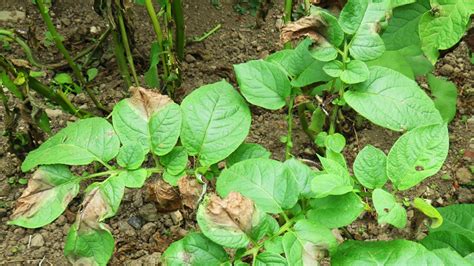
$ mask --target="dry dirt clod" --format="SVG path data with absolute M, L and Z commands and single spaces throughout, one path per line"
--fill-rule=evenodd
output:
M 154 204 L 150 203 L 149 203 L 147 204 L 146 204 L 139 209 L 139 214 L 143 219 L 144 220 L 148 222 L 155 222 L 159 220 L 158 210 L 157 209 Z
M 34 248 L 38 248 L 43 246 L 45 244 L 44 239 L 42 235 L 38 233 L 38 234 L 33 235 L 31 239 L 30 246 L 30 247 Z
M 462 167 L 463 168 L 459 168 L 456 172 L 456 177 L 459 182 L 459 184 L 463 185 L 465 184 L 469 184 L 472 180 L 473 175 L 472 174 L 469 170 L 469 169 Z

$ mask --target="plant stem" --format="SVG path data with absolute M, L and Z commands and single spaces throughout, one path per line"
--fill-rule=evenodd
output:
M 119 23 L 120 33 L 124 50 L 125 50 L 126 57 L 135 83 L 135 86 L 140 86 L 138 78 L 135 69 L 135 67 L 130 47 L 124 20 L 122 11 L 119 7 L 117 13 Z M 118 4 L 117 2 L 117 6 L 120 6 L 119 2 Z
M 118 33 L 114 31 L 112 34 L 114 45 L 114 53 L 116 57 L 118 66 L 122 77 L 125 81 L 127 85 L 127 89 L 128 88 L 132 86 L 132 82 L 130 76 L 130 75 L 124 54 L 125 52 L 122 43 L 119 39 Z
M 158 44 L 159 47 L 161 52 L 164 51 L 163 42 L 163 33 L 160 25 L 154 8 L 151 0 L 145 0 L 145 5 L 149 16 L 152 22 L 152 25 L 156 35 Z M 163 70 L 165 78 L 165 79 L 169 76 L 169 71 L 167 62 L 166 58 L 166 54 L 161 54 L 161 58 L 163 66 Z
M 284 23 L 287 24 L 291 22 L 293 4 L 292 0 L 285 0 L 284 15 Z M 285 43 L 284 46 L 285 49 L 291 49 L 292 47 L 290 40 L 289 42 Z
M 45 6 L 43 0 L 37 0 L 36 2 L 39 9 L 41 15 L 45 23 L 55 42 L 56 46 L 70 66 L 74 74 L 84 88 L 96 107 L 102 110 L 107 111 L 97 99 L 94 95 L 86 85 L 86 80 L 76 64 L 74 62 L 69 53 L 62 42 L 61 38 L 53 24 L 51 17 L 49 15 L 48 11 Z
M 209 31 L 198 37 L 194 37 L 194 40 L 193 38 L 192 42 L 197 43 L 197 42 L 201 42 L 213 34 L 221 28 L 221 24 L 219 24 L 217 25 Z
M 330 125 L 328 133 L 328 135 L 330 135 L 334 134 L 336 129 L 336 125 L 337 115 L 339 107 L 338 105 L 335 105 L 332 111 L 331 112 L 330 121 Z
M 293 109 L 295 97 L 293 90 L 288 105 L 288 111 L 287 122 L 288 128 L 286 142 L 286 146 L 285 157 L 287 160 L 291 158 L 291 151 L 293 146 L 292 139 L 293 118 Z
M 36 61 L 36 60 L 33 56 L 32 52 L 29 46 L 20 38 L 14 33 L 10 31 L 2 29 L 0 29 L 0 35 L 5 36 L 16 42 L 23 50 L 28 60 L 32 65 L 40 68 L 45 67 L 44 65 Z
M 306 104 L 302 104 L 298 106 L 297 111 L 298 109 L 298 114 L 299 120 L 303 130 L 310 140 L 312 142 L 314 141 L 314 137 L 312 133 L 309 129 L 308 121 L 307 121 L 305 113 L 306 108 Z
M 183 13 L 182 0 L 173 0 L 172 2 L 171 0 L 173 17 L 175 24 L 175 32 L 176 46 L 175 44 L 176 49 L 176 53 L 178 57 L 179 60 L 183 60 L 184 58 L 185 38 L 185 34 L 184 30 L 185 28 L 184 17 Z

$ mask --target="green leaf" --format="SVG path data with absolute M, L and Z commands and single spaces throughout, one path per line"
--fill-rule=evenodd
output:
M 400 6 L 410 4 L 415 2 L 418 0 L 393 0 L 389 1 L 391 2 L 391 8 L 395 8 Z
M 269 159 L 259 158 L 240 162 L 223 171 L 217 180 L 216 187 L 216 191 L 223 197 L 227 196 L 230 192 L 239 192 L 246 197 L 251 199 L 263 211 L 271 213 L 280 213 L 285 209 L 290 209 L 296 204 L 298 197 L 298 186 L 295 180 L 289 177 L 290 173 L 281 162 Z
M 283 242 L 283 236 L 277 236 L 275 237 L 267 239 L 269 240 L 264 241 L 264 247 L 266 251 L 273 253 L 280 254 L 284 253 Z
M 424 245 L 427 249 L 432 250 L 443 248 L 449 248 L 455 251 L 463 256 L 467 256 L 472 252 L 474 252 L 474 240 L 465 235 L 458 233 L 447 231 L 437 231 L 435 232 L 430 232 L 426 238 L 422 239 L 420 243 Z
M 165 155 L 160 158 L 160 162 L 165 168 L 167 173 L 171 174 L 172 175 L 178 175 L 183 172 L 186 168 L 188 161 L 188 155 L 184 147 L 180 146 L 175 146 L 171 152 Z
M 357 156 L 354 162 L 353 169 L 355 176 L 360 183 L 367 188 L 372 189 L 378 188 L 382 188 L 385 184 L 388 178 L 386 173 L 387 161 L 386 163 L 387 157 L 383 151 L 371 145 L 368 145 L 362 149 Z
M 376 124 L 397 131 L 410 130 L 416 127 L 437 123 L 441 123 L 442 119 L 432 100 L 419 88 L 416 82 L 393 70 L 387 68 L 374 66 L 369 69 L 370 72 L 368 80 L 362 83 L 354 85 L 351 89 L 344 94 L 344 98 L 349 106 L 350 106 L 367 119 Z
M 386 191 L 382 189 L 376 188 L 372 193 L 372 198 L 374 206 L 377 212 L 378 218 L 378 223 L 383 224 L 387 223 L 392 225 L 398 228 L 403 228 L 406 226 L 407 216 L 406 210 L 398 203 L 393 195 Z
M 310 44 L 311 46 L 313 42 L 310 38 L 306 38 L 298 44 L 296 48 L 290 52 L 283 54 L 286 56 L 279 56 L 278 61 L 274 58 L 270 61 L 274 62 L 281 66 L 284 70 L 285 69 L 289 76 L 293 77 L 293 78 L 297 77 L 313 64 L 315 60 L 313 59 L 309 50 Z M 281 53 L 280 51 L 276 53 Z
M 123 146 L 120 149 L 116 159 L 118 164 L 123 167 L 131 170 L 139 168 L 141 166 L 145 159 L 145 154 L 143 150 L 141 145 L 137 143 L 131 143 Z
M 377 32 L 367 30 L 357 34 L 353 39 L 351 47 L 349 49 L 351 55 L 357 60 L 364 61 L 368 61 L 376 59 L 383 55 L 385 51 L 385 46 L 383 41 Z
M 118 177 L 120 180 L 121 178 L 124 185 L 129 188 L 141 188 L 144 184 L 145 181 L 149 174 L 148 173 L 146 169 L 138 169 L 136 170 L 127 170 L 120 172 L 120 173 Z
M 148 87 L 153 88 L 160 88 L 160 78 L 158 74 L 158 69 L 157 64 L 159 63 L 160 57 L 160 47 L 158 43 L 154 41 L 151 45 L 150 56 L 150 63 L 149 68 L 144 74 L 144 78 L 146 83 Z
M 21 100 L 24 100 L 23 94 L 13 81 L 11 80 L 7 74 L 7 73 L 2 71 L 0 74 L 1 76 L 1 83 L 0 85 L 4 86 L 16 97 Z
M 348 34 L 354 34 L 358 29 L 363 19 L 369 4 L 369 0 L 348 0 L 341 12 L 339 16 L 339 23 L 342 29 Z
M 81 229 L 77 224 L 73 224 L 69 230 L 65 243 L 64 254 L 72 264 L 77 263 L 87 265 L 107 265 L 107 263 L 113 254 L 114 248 L 114 239 L 110 231 L 106 228 L 104 224 L 100 223 L 96 228 Z
M 340 77 L 342 81 L 348 84 L 354 84 L 362 82 L 368 79 L 369 75 L 369 71 L 366 64 L 364 62 L 357 60 L 352 60 L 346 65 L 346 69 L 341 73 Z
M 303 243 L 299 242 L 299 240 L 294 232 L 288 231 L 283 236 L 282 241 L 282 245 L 287 263 L 287 265 L 293 265 L 302 266 L 304 265 L 303 258 L 305 256 L 307 257 L 305 263 L 311 263 L 313 264 L 318 262 L 314 260 L 311 261 L 311 257 L 308 258 L 308 254 L 303 247 Z
M 352 185 L 352 181 L 348 171 L 347 168 L 342 165 L 338 162 L 331 159 L 322 157 L 318 155 L 319 160 L 320 160 L 324 170 L 326 173 L 335 175 L 343 177 L 343 179 L 347 181 Z
M 287 170 L 292 178 L 295 180 L 300 196 L 304 198 L 311 198 L 314 194 L 311 189 L 311 181 L 316 175 L 314 171 L 309 167 L 305 164 L 298 160 L 294 158 L 284 161 L 284 166 Z
M 96 68 L 91 68 L 87 70 L 87 77 L 88 77 L 87 79 L 89 82 L 93 80 L 97 75 L 98 73 L 98 69 Z
M 326 137 L 325 142 L 325 146 L 335 152 L 338 153 L 342 152 L 342 151 L 346 144 L 346 140 L 343 135 L 342 135 L 339 133 L 334 133 L 336 134 L 329 135 Z
M 69 74 L 65 73 L 60 73 L 56 75 L 55 74 L 54 81 L 55 81 L 59 84 L 73 84 L 73 82 L 72 78 Z
M 419 127 L 413 129 L 398 139 L 389 152 L 387 159 L 387 174 L 389 178 L 399 190 L 405 190 L 416 185 L 426 178 L 433 175 L 438 172 L 447 156 L 449 147 L 449 139 L 447 126 L 444 124 Z
M 87 118 L 69 125 L 65 128 L 61 130 L 55 135 L 42 144 L 39 148 L 29 153 L 22 165 L 22 171 L 26 172 L 39 165 L 57 164 L 76 165 L 86 165 L 94 161 L 98 161 L 107 162 L 116 156 L 119 150 L 119 140 L 112 127 L 106 119 L 102 118 Z
M 226 247 L 233 248 L 245 248 L 252 240 L 257 241 L 260 239 L 252 239 L 251 234 L 255 228 L 261 227 L 265 220 L 265 214 L 257 209 L 252 201 L 244 197 L 240 194 L 235 192 L 229 194 L 226 198 L 222 199 L 213 194 L 205 199 L 203 203 L 199 206 L 197 213 L 197 220 L 200 228 L 203 234 L 214 242 Z
M 418 27 L 420 19 L 424 13 L 430 9 L 429 0 L 419 0 L 411 4 L 399 7 L 394 9 L 392 17 L 389 22 L 387 27 L 382 35 L 383 40 L 387 49 L 387 50 L 394 51 L 402 49 L 408 46 L 420 46 L 421 42 L 418 32 Z M 392 63 L 397 63 L 394 59 Z
M 253 143 L 242 143 L 235 151 L 226 158 L 226 163 L 227 167 L 229 167 L 241 161 L 254 158 L 270 158 L 271 154 L 266 148 L 259 144 Z
M 439 110 L 444 122 L 448 123 L 452 121 L 455 116 L 456 112 L 457 96 L 457 88 L 455 84 L 449 81 L 442 78 L 439 78 L 431 74 L 427 74 L 427 79 L 430 89 L 434 98 L 435 107 Z
M 200 233 L 189 233 L 182 239 L 171 244 L 163 254 L 161 258 L 162 262 L 165 266 L 178 265 L 220 265 L 227 262 L 230 259 L 224 249 L 219 245 L 213 242 Z
M 182 116 L 179 106 L 171 101 L 169 97 L 150 90 L 137 87 L 133 87 L 131 91 L 132 97 L 121 101 L 115 106 L 112 115 L 113 125 L 123 145 L 139 142 L 146 154 L 151 150 L 155 154 L 161 156 L 166 154 L 172 150 L 178 140 L 181 127 Z
M 269 252 L 265 252 L 258 254 L 255 260 L 254 266 L 270 266 L 268 265 L 275 266 L 286 266 L 287 264 L 285 258 L 278 254 Z
M 181 142 L 188 152 L 189 155 L 197 155 L 200 163 L 205 166 L 208 166 L 224 159 L 239 147 L 246 137 L 249 131 L 251 121 L 251 117 L 249 109 L 244 100 L 230 84 L 224 81 L 221 81 L 216 83 L 203 86 L 193 92 L 184 99 L 181 105 L 183 116 L 183 126 L 181 134 Z
M 169 184 L 173 186 L 177 186 L 178 185 L 178 181 L 183 177 L 186 176 L 186 172 L 184 171 L 175 175 L 168 173 L 170 172 L 165 171 L 163 175 L 163 179 Z
M 291 81 L 291 86 L 296 87 L 302 87 L 318 82 L 331 80 L 331 77 L 327 75 L 323 70 L 322 72 L 324 64 L 326 63 L 316 60 L 314 60 L 309 66 L 302 71 L 300 75 Z
M 280 70 L 280 68 L 273 64 L 262 60 L 253 60 L 245 63 L 234 65 L 234 68 L 236 76 L 241 92 L 248 102 L 267 109 L 274 110 L 281 108 L 286 104 L 285 100 L 290 95 L 291 89 L 290 82 L 284 72 Z
M 307 215 L 309 219 L 330 228 L 339 228 L 351 224 L 364 210 L 364 205 L 359 196 L 352 192 L 343 195 L 331 196 L 319 199 L 314 199 L 310 201 L 311 208 L 308 212 Z
M 419 21 L 419 32 L 424 53 L 434 65 L 439 55 L 438 50 L 444 50 L 449 48 L 456 44 L 462 37 L 467 29 L 467 27 L 470 22 L 470 15 L 474 12 L 465 1 L 459 0 L 431 0 L 431 11 L 424 14 Z
M 332 77 L 336 78 L 341 76 L 344 70 L 344 66 L 342 62 L 337 60 L 335 60 L 324 64 L 323 69 L 324 72 L 328 75 Z
M 352 184 L 345 178 L 343 176 L 331 174 L 320 174 L 315 177 L 311 182 L 311 188 L 315 194 L 314 198 L 323 198 L 329 195 L 340 195 L 345 194 L 353 190 Z
M 436 228 L 442 225 L 443 221 L 443 218 L 439 212 L 429 203 L 423 199 L 419 198 L 415 198 L 413 201 L 413 207 L 419 210 L 432 219 L 433 221 L 431 225 L 431 228 Z
M 331 257 L 331 265 L 335 266 L 344 265 L 443 265 L 442 261 L 434 254 L 421 245 L 417 243 L 406 240 L 378 241 L 358 241 L 348 240 L 339 246 L 336 254 Z
M 294 231 L 298 239 L 302 242 L 308 242 L 315 246 L 319 249 L 329 250 L 331 253 L 335 251 L 338 245 L 337 241 L 331 230 L 321 224 L 311 221 L 303 219 L 305 220 L 299 220 L 294 226 Z M 307 243 L 303 243 L 303 247 L 305 247 Z
M 311 55 L 312 55 L 314 59 L 324 62 L 328 62 L 336 59 L 338 55 L 338 51 L 330 43 L 326 42 L 325 43 L 321 43 L 317 46 L 311 49 Z
M 430 229 L 430 232 L 447 231 L 464 235 L 471 239 L 474 239 L 474 204 L 458 204 L 436 209 L 441 213 L 443 219 L 443 223 L 441 227 L 435 228 Z
M 400 73 L 413 80 L 415 79 L 415 75 L 413 71 L 414 66 L 410 64 L 406 57 L 402 55 L 400 51 L 386 51 L 377 59 L 366 62 L 367 66 L 371 67 L 372 66 L 379 66 L 389 68 L 394 70 Z
M 69 203 L 79 192 L 79 184 L 81 179 L 73 175 L 65 165 L 51 165 L 49 166 L 43 166 L 38 169 L 28 181 L 28 186 L 23 192 L 21 196 L 17 201 L 17 205 L 8 224 L 16 225 L 28 228 L 36 228 L 44 226 L 55 220 L 65 210 Z
M 464 258 L 458 253 L 449 248 L 441 248 L 443 249 L 438 249 L 432 250 L 432 254 L 433 252 L 443 263 L 443 265 L 450 266 L 472 266 L 472 263 L 468 261 L 468 260 Z

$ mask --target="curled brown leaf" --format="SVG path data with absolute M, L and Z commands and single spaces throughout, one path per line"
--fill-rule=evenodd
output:
M 325 21 L 319 16 L 312 15 L 304 17 L 294 22 L 288 24 L 284 26 L 281 32 L 280 38 L 282 43 L 286 43 L 290 41 L 298 40 L 304 37 L 310 37 L 314 42 L 320 43 L 327 42 L 326 38 L 323 36 L 322 32 L 324 32 L 326 25 Z
M 179 193 L 176 188 L 170 185 L 162 179 L 158 179 L 147 184 L 147 197 L 149 201 L 155 202 L 159 211 L 165 212 L 169 212 L 177 210 L 181 207 L 181 199 Z
M 237 228 L 246 233 L 250 232 L 252 225 L 252 220 L 255 210 L 254 203 L 237 192 L 231 192 L 224 200 L 214 194 L 211 194 L 206 210 L 206 213 L 209 219 L 214 223 L 224 227 Z
M 145 89 L 141 87 L 130 87 L 130 91 L 132 96 L 129 100 L 130 104 L 137 108 L 145 117 L 150 118 L 153 113 L 160 110 L 168 104 L 173 101 L 167 96 L 154 91 Z
M 181 196 L 183 205 L 192 209 L 196 208 L 200 197 L 203 190 L 203 185 L 198 182 L 196 178 L 187 176 L 183 176 L 178 182 L 178 186 Z
M 104 218 L 108 214 L 112 211 L 110 205 L 109 205 L 101 192 L 99 187 L 96 187 L 89 192 L 85 198 L 81 206 L 81 211 L 77 215 L 76 221 L 78 222 L 78 231 L 86 230 L 90 229 L 99 230 L 99 224 Z

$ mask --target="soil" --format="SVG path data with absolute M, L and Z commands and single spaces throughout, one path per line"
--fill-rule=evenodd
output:
M 204 84 L 226 79 L 235 85 L 232 65 L 252 59 L 262 58 L 281 48 L 278 26 L 281 22 L 282 7 L 277 5 L 272 8 L 261 28 L 255 29 L 255 18 L 248 15 L 241 16 L 233 10 L 233 0 L 221 0 L 220 10 L 213 7 L 208 0 L 195 0 L 185 2 L 186 36 L 198 36 L 221 23 L 221 29 L 202 42 L 187 46 L 185 60 L 181 62 L 183 82 L 177 93 L 178 101 L 194 89 Z M 444 206 L 457 203 L 473 203 L 472 174 L 474 147 L 474 70 L 469 58 L 467 46 L 462 42 L 459 47 L 449 53 L 437 64 L 435 73 L 446 77 L 457 85 L 459 94 L 456 117 L 449 126 L 450 134 L 450 151 L 445 164 L 440 172 L 404 194 L 406 198 L 422 197 L 431 200 L 434 206 Z M 17 199 L 25 188 L 20 178 L 28 178 L 32 175 L 20 172 L 21 160 L 7 150 L 6 137 L 0 137 L 0 264 L 13 265 L 36 265 L 40 263 L 59 265 L 68 264 L 62 253 L 65 238 L 81 202 L 80 197 L 74 200 L 63 214 L 55 222 L 41 229 L 24 229 L 6 224 Z M 144 190 L 127 190 L 118 214 L 108 221 L 117 242 L 111 265 L 156 265 L 161 254 L 171 242 L 196 229 L 192 215 L 184 209 L 168 213 L 158 213 L 155 206 L 146 199 Z M 65 39 L 66 48 L 74 54 L 91 45 L 106 27 L 105 21 L 92 10 L 92 1 L 78 1 L 67 0 L 55 2 L 51 10 L 54 23 Z M 56 63 L 63 60 L 54 46 L 46 46 L 43 42 L 46 30 L 40 16 L 29 0 L 3 0 L 0 6 L 0 27 L 15 30 L 27 38 L 38 60 L 44 63 Z M 427 233 L 427 221 L 417 211 L 408 208 L 409 224 L 404 230 L 378 225 L 374 217 L 364 214 L 343 233 L 343 237 L 363 240 L 404 238 L 411 239 L 420 239 Z M 273 158 L 283 160 L 285 145 L 279 139 L 286 134 L 286 109 L 272 112 L 251 106 L 253 115 L 251 131 L 247 141 L 262 144 L 273 153 Z M 104 49 L 102 56 L 92 65 L 99 69 L 99 74 L 94 83 L 94 89 L 98 94 L 101 101 L 111 108 L 114 104 L 128 95 L 119 74 L 112 51 Z M 387 152 L 400 135 L 373 125 L 366 124 L 348 134 L 348 145 L 344 150 L 349 165 L 351 165 L 358 151 L 369 143 Z M 135 44 L 134 53 L 139 74 L 146 71 L 150 48 L 154 35 L 144 8 L 135 6 L 132 11 Z M 317 161 L 308 138 L 295 124 L 293 155 L 297 157 Z M 48 111 L 54 132 L 64 127 L 67 123 L 76 119 L 51 107 Z M 83 108 L 92 108 L 92 104 L 84 94 L 68 95 L 74 103 Z M 14 45 L 10 51 L 0 50 L 10 58 L 24 58 L 23 51 Z M 0 119 L 4 121 L 3 106 L 0 110 Z M 421 87 L 427 88 L 425 81 L 419 80 Z M 12 12 L 6 15 L 5 21 L 3 11 Z

